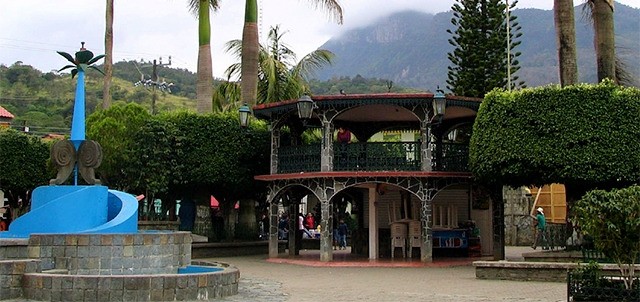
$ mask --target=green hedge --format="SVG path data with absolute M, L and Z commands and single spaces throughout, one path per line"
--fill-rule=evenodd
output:
M 551 86 L 507 92 L 500 90 L 495 90 L 486 95 L 476 119 L 470 144 L 470 169 L 481 182 L 515 186 L 554 183 L 589 185 L 608 187 L 621 187 L 640 180 L 640 90 L 636 88 L 620 87 L 606 81 L 598 85 L 584 84 L 566 87 Z

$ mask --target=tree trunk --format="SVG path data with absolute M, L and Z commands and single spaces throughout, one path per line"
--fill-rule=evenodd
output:
M 613 7 L 613 0 L 590 0 L 592 3 L 592 16 L 594 27 L 594 41 L 597 63 L 597 74 L 599 82 L 606 78 L 608 78 L 615 81 L 615 37 L 614 30 Z
M 257 4 L 256 0 L 246 0 L 245 17 L 245 21 L 243 31 L 241 61 L 241 101 L 252 107 L 257 104 L 257 94 L 259 62 L 259 42 L 257 16 Z
M 562 87 L 578 83 L 578 76 L 575 27 L 573 0 L 554 0 L 554 21 L 556 29 L 558 56 L 560 83 Z
M 208 113 L 212 112 L 213 84 L 212 65 L 210 39 L 210 25 L 209 0 L 200 0 L 199 13 L 199 46 L 197 70 L 197 84 L 196 88 L 197 108 L 197 112 L 200 114 Z
M 106 0 L 106 15 L 105 38 L 105 47 L 104 70 L 105 74 L 103 80 L 103 97 L 102 108 L 105 109 L 109 108 L 111 104 L 111 97 L 110 90 L 113 70 L 113 29 L 114 7 L 114 0 Z

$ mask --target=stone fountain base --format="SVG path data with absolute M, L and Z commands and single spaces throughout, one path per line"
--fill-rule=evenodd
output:
M 191 236 L 189 232 L 171 232 L 152 231 L 133 234 L 32 234 L 28 240 L 0 239 L 0 300 L 24 298 L 39 301 L 204 301 L 237 294 L 238 290 L 239 273 L 238 269 L 221 264 L 201 262 L 191 262 Z

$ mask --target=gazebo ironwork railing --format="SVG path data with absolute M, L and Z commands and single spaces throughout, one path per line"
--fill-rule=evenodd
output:
M 417 142 L 368 142 L 364 143 L 334 144 L 334 156 L 333 165 L 334 171 L 416 171 L 420 170 L 420 144 Z
M 453 143 L 441 143 L 442 156 L 439 162 L 436 162 L 435 170 L 440 171 L 455 171 L 464 172 L 469 171 L 468 162 L 469 151 L 469 147 L 467 144 Z
M 278 148 L 278 173 L 316 172 L 320 171 L 321 163 L 321 144 L 309 144 L 311 145 L 282 146 Z
M 333 171 L 421 171 L 421 142 L 355 142 L 347 144 L 335 143 L 333 147 L 334 154 L 333 161 Z M 278 173 L 320 172 L 321 168 L 321 144 L 311 144 L 310 145 L 280 146 L 278 150 Z M 443 144 L 441 162 L 434 167 L 434 171 L 468 172 L 468 146 L 461 144 Z

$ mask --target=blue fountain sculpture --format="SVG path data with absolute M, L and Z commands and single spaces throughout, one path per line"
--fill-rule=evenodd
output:
M 133 195 L 123 192 L 109 189 L 105 186 L 100 185 L 100 181 L 96 179 L 94 169 L 98 167 L 102 160 L 102 149 L 97 142 L 85 139 L 85 92 L 84 73 L 89 67 L 103 73 L 92 64 L 103 58 L 104 55 L 93 57 L 93 53 L 85 49 L 82 41 L 82 47 L 73 57 L 66 52 L 57 52 L 73 64 L 63 67 L 60 71 L 71 68 L 72 79 L 77 75 L 77 81 L 70 139 L 58 141 L 51 149 L 51 158 L 58 171 L 56 178 L 51 180 L 49 186 L 37 187 L 32 194 L 31 210 L 11 223 L 8 232 L 0 232 L 0 238 L 27 238 L 32 234 L 83 233 L 108 234 L 119 233 L 138 233 L 138 201 Z M 73 185 L 63 185 L 72 173 L 73 173 Z M 78 175 L 79 173 L 88 185 L 78 185 Z

